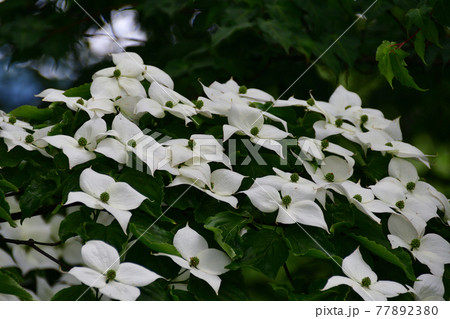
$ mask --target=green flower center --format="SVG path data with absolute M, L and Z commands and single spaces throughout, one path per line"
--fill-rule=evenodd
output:
M 402 209 L 405 207 L 405 204 L 403 200 L 401 200 L 397 202 L 396 201 L 395 205 L 397 208 Z
M 292 173 L 294 174 L 291 174 L 290 178 L 291 182 L 292 182 L 296 183 L 299 179 L 299 175 L 296 173 Z
M 83 98 L 82 100 L 81 98 L 77 100 L 76 103 L 77 103 L 81 105 L 85 105 L 84 104 Z
M 368 120 L 368 116 L 365 114 L 361 116 L 361 121 L 363 124 L 367 122 Z
M 197 257 L 192 257 L 191 256 L 189 265 L 192 267 L 197 268 L 197 267 L 199 264 L 199 258 Z
M 327 140 L 323 140 L 321 143 L 322 148 L 325 149 L 329 146 L 329 141 Z
M 359 194 L 357 194 L 352 197 L 359 202 L 362 202 L 362 196 Z
M 259 132 L 259 128 L 255 127 L 253 127 L 250 131 L 251 134 L 256 136 Z
M 386 146 L 393 147 L 393 144 L 390 142 L 388 142 L 384 145 Z
M 307 100 L 307 104 L 311 106 L 312 106 L 316 103 L 315 102 L 312 98 L 310 98 Z
M 188 141 L 188 145 L 187 145 L 189 149 L 193 150 L 193 149 L 195 145 L 195 141 L 191 139 Z
M 109 193 L 105 192 L 103 192 L 102 194 L 101 192 L 100 199 L 103 203 L 107 203 L 109 201 L 110 197 Z
M 412 250 L 417 249 L 419 248 L 421 244 L 420 240 L 416 238 L 417 239 L 413 239 L 410 244 Z
M 87 140 L 86 138 L 82 137 L 78 139 L 78 144 L 79 146 L 84 147 L 86 146 L 88 141 Z
M 328 173 L 325 175 L 325 179 L 329 182 L 333 182 L 334 180 L 334 174 L 332 173 Z
M 288 195 L 287 195 L 282 198 L 282 202 L 284 206 L 288 207 L 292 201 L 292 198 Z
M 194 101 L 196 102 L 194 103 L 196 108 L 199 109 L 200 109 L 204 106 L 204 102 L 200 100 L 196 100 L 198 101 Z
M 247 93 L 247 87 L 244 85 L 239 87 L 239 92 L 240 94 L 244 94 Z
M 362 287 L 366 287 L 368 288 L 371 284 L 371 279 L 368 277 L 366 277 L 362 279 L 361 284 Z
M 137 144 L 135 140 L 132 139 L 128 141 L 127 145 L 133 148 L 135 148 Z
M 117 78 L 121 76 L 121 71 L 119 69 L 115 69 L 113 73 L 113 76 Z
M 34 138 L 33 135 L 30 134 L 25 137 L 25 141 L 26 143 L 30 143 L 34 142 Z
M 17 120 L 15 116 L 11 116 L 9 119 L 9 123 L 11 124 L 15 124 Z
M 116 271 L 111 269 L 109 270 L 108 270 L 106 274 L 107 282 L 113 281 L 116 277 Z
M 344 122 L 343 120 L 339 118 L 340 119 L 336 119 L 335 124 L 338 128 L 342 126 Z
M 165 104 L 166 107 L 173 108 L 174 104 L 172 101 L 167 101 Z
M 409 191 L 413 191 L 415 188 L 416 184 L 413 182 L 408 182 L 406 186 L 407 190 Z

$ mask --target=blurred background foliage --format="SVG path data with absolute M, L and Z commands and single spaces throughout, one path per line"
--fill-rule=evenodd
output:
M 388 118 L 400 117 L 405 140 L 421 148 L 425 153 L 439 156 L 432 159 L 433 171 L 423 171 L 425 178 L 450 197 L 450 123 L 450 82 L 448 62 L 450 58 L 450 1 L 444 0 L 345 0 L 201 0 L 197 1 L 165 0 L 92 0 L 0 0 L 0 108 L 7 111 L 23 104 L 40 104 L 34 95 L 48 87 L 64 89 L 89 82 L 94 71 L 110 65 L 109 53 L 122 51 L 121 47 L 139 53 L 146 63 L 161 67 L 173 77 L 178 92 L 192 99 L 203 93 L 198 80 L 208 86 L 213 80 L 224 82 L 232 76 L 239 84 L 262 89 L 278 98 L 308 67 L 312 66 L 297 83 L 284 94 L 283 99 L 293 95 L 307 100 L 310 90 L 316 99 L 327 100 L 337 85 L 342 84 L 362 97 L 364 107 L 380 108 Z M 322 54 L 337 39 L 336 44 Z

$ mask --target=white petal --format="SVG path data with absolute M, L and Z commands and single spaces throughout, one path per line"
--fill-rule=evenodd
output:
M 396 282 L 390 281 L 381 280 L 370 285 L 370 289 L 378 292 L 382 294 L 388 298 L 394 297 L 407 292 L 407 289 L 402 285 Z
M 274 101 L 274 98 L 269 94 L 259 89 L 251 88 L 249 90 L 248 88 L 245 94 L 241 94 L 241 96 L 249 99 L 253 101 L 258 101 L 265 102 Z
M 442 278 L 429 274 L 424 274 L 416 278 L 418 279 L 414 284 L 414 290 L 420 300 L 435 301 L 444 301 L 443 297 L 445 292 L 443 283 Z
M 284 159 L 285 157 L 285 155 L 283 153 L 283 146 L 278 142 L 272 139 L 265 139 L 259 138 L 253 137 L 255 138 L 251 138 L 251 141 L 256 144 L 260 145 L 265 148 L 275 151 L 278 155 L 279 156 Z
M 231 263 L 231 259 L 223 252 L 216 249 L 207 249 L 200 252 L 197 256 L 199 260 L 199 263 L 197 267 L 199 270 L 207 273 L 213 275 L 220 275 L 230 270 L 224 268 Z
M 107 190 L 110 186 L 115 183 L 114 179 L 108 175 L 102 174 L 96 172 L 90 168 L 86 168 L 81 174 L 80 177 L 80 186 L 83 191 L 99 199 L 101 193 L 108 191 Z
M 102 274 L 106 272 L 110 269 L 117 271 L 120 263 L 119 255 L 116 249 L 102 241 L 96 240 L 91 240 L 86 243 L 82 248 L 82 254 L 83 260 L 87 266 L 95 270 L 96 270 Z
M 82 282 L 84 284 L 90 287 L 101 288 L 105 286 L 106 284 L 106 277 L 101 273 L 92 269 L 84 267 L 74 267 L 68 272 Z
M 210 196 L 216 199 L 227 203 L 231 205 L 232 207 L 237 208 L 238 202 L 237 198 L 233 196 L 229 195 L 219 195 L 214 193 L 209 190 L 201 190 L 203 191 Z
M 358 247 L 353 253 L 345 258 L 342 263 L 342 269 L 344 273 L 356 282 L 361 283 L 362 279 L 369 277 L 372 283 L 375 283 L 377 280 L 377 276 L 363 259 Z
M 201 271 L 194 268 L 191 269 L 191 274 L 205 281 L 213 288 L 217 295 L 220 288 L 221 281 L 220 277 L 216 275 L 212 275 Z
M 202 163 L 198 164 L 183 166 L 179 169 L 180 174 L 186 177 L 193 179 L 194 181 L 198 180 L 204 183 L 210 187 L 211 175 L 210 166 L 206 163 Z
M 57 148 L 61 149 L 65 147 L 71 147 L 75 148 L 79 146 L 77 140 L 72 137 L 64 135 L 56 135 L 54 136 L 49 136 L 41 138 L 49 144 Z
M 416 250 L 412 251 L 413 255 L 422 263 L 427 265 L 430 269 L 431 273 L 438 276 L 442 276 L 444 272 L 444 265 L 450 262 L 450 245 L 445 239 L 440 236 L 436 234 L 426 234 L 420 241 L 420 247 Z
M 208 245 L 205 239 L 195 231 L 187 225 L 185 227 L 178 230 L 174 237 L 173 243 L 175 247 L 184 259 L 188 260 L 192 257 L 197 257 L 200 252 L 206 249 L 208 249 Z
M 292 223 L 284 218 L 287 214 L 290 219 L 301 224 L 313 226 L 322 228 L 328 231 L 328 228 L 323 215 L 322 211 L 318 205 L 312 201 L 305 200 L 303 201 L 299 201 L 292 204 L 286 209 L 284 206 L 280 207 L 280 212 L 284 211 L 285 214 L 277 216 L 277 222 L 282 223 L 286 222 L 288 224 Z
M 153 282 L 157 279 L 162 277 L 151 271 L 139 265 L 132 263 L 125 262 L 125 263 L 120 264 L 119 268 L 117 271 L 115 280 L 129 285 L 136 286 L 144 286 L 148 285 Z
M 132 301 L 136 300 L 139 296 L 140 292 L 139 288 L 124 284 L 115 281 L 111 281 L 102 288 L 101 287 L 99 292 L 113 299 L 124 301 Z
M 397 179 L 390 177 L 386 177 L 381 180 L 375 185 L 370 186 L 374 194 L 377 198 L 390 205 L 393 206 L 399 201 L 404 201 L 406 197 L 405 194 L 405 190 L 403 186 Z
M 119 183 L 112 184 L 107 190 L 110 196 L 108 204 L 118 209 L 125 210 L 129 210 L 134 209 L 140 206 L 143 201 L 147 198 L 132 188 L 129 184 L 121 182 L 117 182 Z
M 416 183 L 419 177 L 418 176 L 417 171 L 414 165 L 406 160 L 401 159 L 393 157 L 390 162 L 388 167 L 389 175 L 398 179 L 405 185 L 410 182 Z
M 188 261 L 178 256 L 162 253 L 158 253 L 154 255 L 157 256 L 165 256 L 170 258 L 177 264 L 181 267 L 185 269 L 189 269 L 191 268 Z
M 244 177 L 243 175 L 227 169 L 218 169 L 211 173 L 211 183 L 213 192 L 220 195 L 231 195 L 238 191 L 239 188 Z
M 112 138 L 106 138 L 99 143 L 95 151 L 108 157 L 112 159 L 121 164 L 126 164 L 128 160 L 128 156 L 125 145 L 117 140 Z
M 418 238 L 420 235 L 419 233 L 409 221 L 408 219 L 400 215 L 393 214 L 389 217 L 388 224 L 388 228 L 391 234 L 403 239 L 401 240 L 408 244 L 414 239 Z
M 108 211 L 118 222 L 125 234 L 127 233 L 127 227 L 130 219 L 132 215 L 130 211 L 118 209 L 109 205 L 100 202 L 101 207 Z
M 174 87 L 174 84 L 172 79 L 171 78 L 167 73 L 160 69 L 154 66 L 146 65 L 146 70 L 144 76 L 145 77 L 147 81 L 151 82 L 155 81 L 171 89 L 175 88 Z
M 114 64 L 117 65 L 126 61 L 131 62 L 132 62 L 138 65 L 142 65 L 144 63 L 142 59 L 137 53 L 131 52 L 122 52 L 120 53 L 116 53 L 112 54 L 112 59 Z
M 131 139 L 137 140 L 142 137 L 142 132 L 137 125 L 133 123 L 129 120 L 123 115 L 122 114 L 118 114 L 114 119 L 112 125 L 112 129 L 119 134 L 118 135 L 118 136 L 120 140 L 126 143 L 127 142 Z
M 113 99 L 119 96 L 123 96 L 125 92 L 119 87 L 119 82 L 114 78 L 102 77 L 98 77 L 93 80 L 91 85 L 90 90 L 92 97 L 99 98 L 109 98 Z
M 400 247 L 410 250 L 411 248 L 410 244 L 404 241 L 404 240 L 397 236 L 389 234 L 387 237 L 389 240 L 393 249 Z
M 162 118 L 166 115 L 161 105 L 156 101 L 151 99 L 145 98 L 139 101 L 136 105 L 136 109 L 135 113 L 137 114 L 142 113 L 149 113 L 153 116 L 157 118 Z
M 335 106 L 343 109 L 344 108 L 349 105 L 352 106 L 361 106 L 362 102 L 360 97 L 355 93 L 347 90 L 341 85 L 336 88 L 336 89 L 330 97 L 329 102 Z
M 97 139 L 98 135 L 107 131 L 106 123 L 103 119 L 99 118 L 95 118 L 88 121 L 83 124 L 77 131 L 74 136 L 77 141 L 82 137 L 86 138 L 89 144 L 86 147 L 91 150 L 95 149 L 97 143 Z
M 228 140 L 231 136 L 237 132 L 242 132 L 239 128 L 229 125 L 225 124 L 224 126 L 223 124 L 223 141 L 224 141 Z
M 339 182 L 344 181 L 351 177 L 353 173 L 353 169 L 347 161 L 337 156 L 332 155 L 325 158 L 321 165 L 321 169 L 325 177 L 329 173 L 333 173 L 334 177 L 334 182 Z
M 69 146 L 67 147 L 63 147 L 62 149 L 63 153 L 67 156 L 69 163 L 69 167 L 70 169 L 80 164 L 85 163 L 96 158 L 95 154 L 92 152 L 88 151 L 83 148 L 78 146 L 76 147 Z
M 247 134 L 250 134 L 251 129 L 256 127 L 260 130 L 264 123 L 264 119 L 263 115 L 261 111 L 255 108 L 249 107 L 244 104 L 239 104 L 233 103 L 228 116 L 228 121 L 231 126 L 238 128 L 243 131 Z
M 346 285 L 352 287 L 354 284 L 356 282 L 349 278 L 341 276 L 334 276 L 329 278 L 326 284 L 322 290 L 327 290 L 334 287 L 341 285 Z
M 278 209 L 281 202 L 281 198 L 279 193 L 274 187 L 267 185 L 259 185 L 242 192 L 248 196 L 252 204 L 259 210 L 266 213 L 273 212 Z
M 88 194 L 87 194 L 83 192 L 69 192 L 67 202 L 63 205 L 68 205 L 76 202 L 80 202 L 91 208 L 96 209 L 102 209 L 101 202 L 97 199 Z
M 144 98 L 148 96 L 147 95 L 145 89 L 140 82 L 136 79 L 135 78 L 119 77 L 118 82 L 120 86 L 128 95 L 135 96 L 139 96 Z
M 280 140 L 286 138 L 286 137 L 291 135 L 290 133 L 283 131 L 272 125 L 268 125 L 264 124 L 257 135 L 259 137 L 265 139 L 269 139 Z
M 283 197 L 286 196 L 290 196 L 292 201 L 292 203 L 305 200 L 314 201 L 316 193 L 315 187 L 310 184 L 301 184 L 295 183 L 289 182 L 291 183 L 284 184 L 281 189 L 281 193 Z

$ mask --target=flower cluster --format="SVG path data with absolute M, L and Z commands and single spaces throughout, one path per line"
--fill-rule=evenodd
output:
M 256 227 L 295 225 L 299 233 L 309 226 L 330 236 L 334 231 L 334 218 L 328 210 L 336 201 L 343 199 L 377 226 L 385 224 L 389 232 L 385 238 L 390 245 L 386 250 L 403 249 L 429 268 L 431 274 L 422 274 L 412 288 L 396 282 L 381 280 L 365 261 L 356 242 L 342 262 L 342 271 L 348 277 L 332 276 L 323 287 L 324 291 L 342 284 L 349 286 L 365 300 L 384 300 L 410 291 L 419 299 L 442 299 L 444 292 L 442 281 L 445 265 L 450 263 L 450 243 L 440 235 L 426 231 L 428 223 L 442 219 L 450 225 L 450 207 L 448 199 L 432 186 L 420 179 L 413 161 L 429 165 L 428 157 L 415 147 L 402 141 L 399 119 L 387 120 L 379 110 L 363 107 L 359 95 L 339 86 L 327 102 L 317 101 L 312 96 L 307 100 L 296 99 L 276 100 L 269 94 L 258 89 L 241 86 L 232 79 L 224 83 L 215 82 L 208 86 L 202 84 L 205 95 L 191 100 L 176 92 L 170 76 L 154 66 L 146 65 L 136 53 L 112 54 L 114 66 L 95 72 L 90 89 L 90 97 L 72 96 L 61 90 L 47 89 L 38 95 L 54 109 L 63 106 L 82 121 L 72 120 L 73 135 L 60 128 L 68 121 L 35 126 L 2 112 L 0 119 L 0 136 L 9 153 L 18 146 L 30 152 L 37 151 L 42 156 L 61 164 L 61 157 L 67 157 L 68 169 L 77 182 L 63 186 L 66 191 L 60 199 L 67 210 L 47 221 L 38 216 L 27 219 L 18 230 L 2 224 L 0 234 L 4 237 L 26 240 L 38 233 L 50 234 L 51 223 L 58 221 L 57 230 L 62 220 L 84 209 L 92 214 L 93 224 L 107 227 L 115 219 L 127 241 L 119 245 L 111 239 L 79 238 L 89 230 L 73 230 L 74 247 L 47 251 L 50 255 L 61 258 L 71 265 L 83 264 L 88 267 L 72 267 L 69 273 L 83 284 L 110 298 L 120 300 L 136 300 L 140 294 L 139 288 L 157 281 L 171 281 L 171 289 L 184 289 L 191 275 L 204 281 L 219 295 L 221 284 L 221 275 L 239 266 L 239 257 L 214 236 L 217 242 L 212 245 L 194 229 L 198 224 L 186 225 L 186 218 L 181 218 L 171 242 L 164 242 L 172 249 L 146 243 L 130 226 L 130 220 L 140 211 L 147 211 L 155 200 L 152 193 L 144 191 L 145 185 L 136 188 L 119 178 L 121 172 L 138 160 L 147 171 L 149 181 L 157 176 L 164 176 L 166 188 L 186 185 L 226 205 L 229 211 L 238 211 L 242 207 L 265 217 L 277 211 L 276 218 Z M 281 160 L 294 161 L 288 171 L 273 166 L 274 174 L 262 176 L 240 168 L 225 151 L 224 144 L 236 135 L 244 145 Z M 182 268 L 176 278 L 166 278 L 155 270 L 127 261 L 127 253 L 136 242 L 132 239 L 148 244 L 154 257 L 166 256 Z M 24 274 L 33 269 L 59 268 L 36 251 L 11 245 L 12 255 L 0 249 L 0 267 L 19 267 Z M 200 121 L 215 121 L 221 123 L 219 129 L 166 140 L 159 139 L 160 134 L 168 131 L 145 123 L 156 123 L 167 116 L 187 127 L 201 128 Z M 279 114 L 288 109 L 301 109 L 307 115 L 316 114 L 312 135 L 288 129 L 288 122 Z M 388 161 L 387 175 L 372 181 L 361 176 L 361 171 L 368 168 L 367 158 L 375 154 Z M 239 225 L 239 240 L 245 239 L 248 228 L 242 221 Z M 40 242 L 59 241 L 56 232 L 54 237 L 39 238 Z M 21 193 L 7 198 L 20 201 Z M 73 252 L 72 257 L 63 257 L 66 250 Z M 213 248 L 218 243 L 226 252 Z M 246 188 L 243 181 L 251 182 Z M 66 240 L 64 247 L 72 244 Z

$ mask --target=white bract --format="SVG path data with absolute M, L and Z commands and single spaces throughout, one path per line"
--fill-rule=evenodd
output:
M 48 136 L 41 139 L 51 145 L 62 150 L 69 160 L 69 168 L 73 168 L 73 167 L 96 158 L 95 154 L 93 152 L 97 146 L 97 140 L 101 134 L 106 132 L 107 129 L 105 121 L 99 118 L 95 118 L 86 122 L 75 132 L 74 137 L 63 135 Z
M 258 185 L 242 192 L 247 195 L 254 206 L 263 212 L 268 213 L 278 210 L 276 221 L 283 224 L 291 224 L 298 223 L 322 228 L 328 231 L 327 225 L 324 219 L 323 213 L 319 206 L 314 201 L 316 193 L 314 189 L 307 185 L 292 183 L 287 183 L 281 187 L 281 196 L 275 187 L 268 185 Z
M 228 140 L 235 133 L 249 136 L 252 142 L 268 149 L 275 151 L 280 157 L 284 158 L 283 149 L 282 145 L 276 140 L 282 140 L 288 136 L 292 136 L 290 133 L 283 131 L 272 125 L 264 124 L 264 114 L 259 110 L 241 103 L 233 103 L 228 116 L 228 121 L 229 125 L 224 125 L 223 128 L 224 141 Z
M 424 274 L 419 276 L 415 282 L 412 291 L 415 295 L 416 300 L 425 301 L 445 301 L 445 299 L 443 298 L 445 291 L 444 285 L 441 277 L 429 274 Z
M 182 257 L 173 255 L 162 253 L 156 255 L 169 257 L 181 267 L 188 270 L 190 274 L 207 282 L 214 290 L 218 295 L 221 282 L 220 275 L 228 271 L 225 267 L 231 262 L 231 259 L 223 252 L 213 248 L 208 248 L 208 243 L 204 238 L 187 225 L 185 227 L 178 230 L 174 237 L 173 244 Z
M 45 156 L 51 158 L 52 156 L 47 153 L 44 148 L 47 146 L 47 142 L 45 142 L 42 138 L 46 136 L 53 126 L 49 126 L 41 129 L 34 130 L 34 132 L 30 132 L 21 127 L 17 126 L 7 123 L 6 125 L 2 125 L 0 131 L 0 138 L 2 138 L 8 149 L 8 152 L 18 146 L 23 148 L 28 151 L 32 151 L 36 150 Z
M 334 276 L 330 278 L 325 286 L 322 290 L 326 290 L 339 285 L 348 285 L 366 301 L 385 301 L 389 298 L 391 298 L 407 292 L 407 289 L 401 284 L 391 281 L 379 280 L 377 275 L 364 260 L 358 248 L 354 252 L 345 258 L 342 263 L 342 270 L 347 277 L 339 276 Z
M 395 215 L 391 215 L 388 221 L 388 227 L 391 234 L 387 236 L 391 243 L 393 249 L 400 247 L 407 249 L 416 258 L 423 264 L 428 266 L 432 274 L 439 276 L 443 276 L 445 264 L 450 263 L 450 244 L 442 237 L 436 234 L 424 234 L 425 230 L 424 228 L 418 230 L 406 219 L 401 216 Z
M 198 165 L 198 170 L 195 170 L 195 165 L 193 169 L 186 172 L 185 167 L 180 168 L 180 173 L 185 174 L 176 177 L 168 187 L 171 187 L 179 185 L 191 185 L 204 192 L 210 196 L 218 200 L 226 202 L 237 209 L 238 201 L 233 195 L 238 191 L 242 181 L 245 176 L 227 169 L 218 169 L 208 175 L 208 170 L 205 165 L 205 169 L 200 169 L 203 167 Z M 187 172 L 191 177 L 186 176 Z
M 139 265 L 128 262 L 120 263 L 120 256 L 115 248 L 101 241 L 95 240 L 91 240 L 84 245 L 81 251 L 83 260 L 87 267 L 74 267 L 68 272 L 86 285 L 90 287 L 98 288 L 101 293 L 111 298 L 123 301 L 134 301 L 140 296 L 140 290 L 136 287 L 146 286 L 158 279 L 163 277 Z
M 119 223 L 125 233 L 131 214 L 130 210 L 137 209 L 146 198 L 126 183 L 122 182 L 117 182 L 111 177 L 107 175 L 97 173 L 90 168 L 86 168 L 80 175 L 80 187 L 83 192 L 70 192 L 67 201 L 65 205 L 77 202 L 80 202 L 93 209 L 105 210 L 112 214 Z

